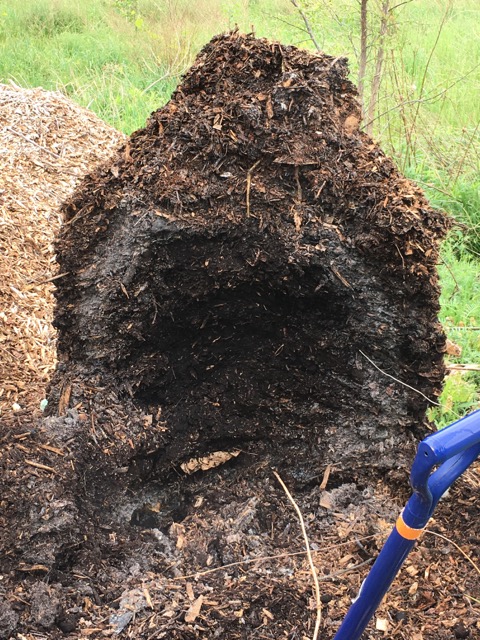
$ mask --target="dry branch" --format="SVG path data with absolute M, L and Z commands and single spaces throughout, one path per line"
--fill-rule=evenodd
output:
M 314 33 L 307 16 L 298 3 L 297 0 L 291 0 L 291 2 L 296 9 L 299 13 L 305 25 L 307 32 L 315 47 L 317 51 L 321 51 L 321 48 L 317 41 Z
M 285 492 L 296 512 L 301 526 L 302 535 L 304 539 L 307 556 L 313 581 L 316 606 L 316 621 L 312 640 L 317 640 L 322 618 L 321 607 L 320 588 L 316 568 L 314 564 L 310 547 L 310 544 L 306 530 L 303 516 L 299 507 L 292 496 L 287 487 L 277 472 L 273 472 L 275 476 Z

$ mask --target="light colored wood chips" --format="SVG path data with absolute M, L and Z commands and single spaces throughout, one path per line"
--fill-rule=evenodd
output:
M 56 275 L 53 241 L 61 221 L 58 209 L 61 202 L 69 196 L 82 178 L 96 163 L 105 161 L 125 137 L 100 120 L 96 115 L 78 106 L 62 94 L 41 89 L 25 89 L 12 85 L 0 85 L 0 384 L 0 422 L 6 423 L 13 414 L 37 407 L 45 392 L 45 386 L 55 365 L 55 332 L 51 324 L 54 304 L 52 278 Z

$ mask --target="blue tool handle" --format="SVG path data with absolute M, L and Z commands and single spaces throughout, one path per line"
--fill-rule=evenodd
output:
M 433 501 L 437 503 L 444 493 L 453 483 L 477 458 L 480 454 L 480 443 L 478 442 L 461 453 L 456 455 L 445 462 L 435 471 L 430 476 L 427 483 L 428 488 L 432 494 Z
M 432 466 L 436 464 L 440 464 L 480 442 L 480 410 L 477 410 L 451 424 L 448 426 L 426 437 L 420 444 L 418 448 L 418 455 L 428 459 Z
M 431 516 L 440 498 L 453 483 L 475 460 L 480 454 L 480 411 L 476 411 L 444 428 L 426 437 L 419 445 L 411 472 L 411 484 L 415 494 L 405 509 L 405 520 L 412 527 L 423 527 Z
M 389 536 L 378 557 L 361 587 L 356 599 L 354 600 L 333 640 L 359 640 L 363 632 L 402 565 L 415 543 L 415 540 L 409 540 L 401 536 L 395 527 Z
M 476 411 L 461 419 L 442 430 L 427 437 L 420 444 L 412 467 L 411 482 L 414 491 L 369 573 L 364 581 L 356 599 L 352 604 L 334 640 L 359 640 L 363 632 L 406 558 L 431 516 L 436 505 L 443 494 L 453 483 L 480 455 L 480 411 Z

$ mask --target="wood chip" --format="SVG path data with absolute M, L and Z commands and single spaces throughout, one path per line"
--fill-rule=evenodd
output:
M 0 84 L 0 133 L 2 140 L 0 155 L 0 272 L 2 276 L 0 286 L 0 410 L 0 421 L 5 422 L 13 418 L 13 405 L 39 410 L 39 404 L 45 393 L 44 388 L 55 365 L 56 351 L 56 333 L 51 324 L 54 304 L 53 279 L 60 277 L 55 272 L 53 239 L 61 224 L 58 207 L 71 193 L 86 173 L 97 163 L 107 159 L 125 137 L 103 122 L 93 113 L 77 105 L 61 93 Z
M 203 602 L 203 597 L 201 594 L 193 603 L 186 613 L 185 616 L 185 623 L 193 623 L 199 615 Z
M 383 631 L 385 632 L 388 631 L 388 619 L 378 618 L 376 620 L 375 626 L 376 630 Z
M 328 482 L 332 469 L 332 465 L 328 464 L 324 472 L 323 478 L 321 483 L 319 487 L 320 491 L 325 491 L 325 490 L 327 486 Z
M 43 464 L 28 460 L 24 460 L 26 464 L 36 468 L 44 470 L 52 473 L 56 473 L 55 469 L 49 466 Z
M 37 447 L 54 453 L 60 456 L 64 456 L 64 452 L 60 449 L 56 447 L 54 447 L 50 445 L 38 444 Z
M 181 469 L 187 474 L 192 474 L 200 470 L 205 471 L 219 466 L 231 459 L 238 456 L 241 452 L 240 450 L 235 450 L 231 451 L 218 451 L 203 457 L 193 458 L 186 462 L 180 465 Z
M 321 507 L 322 507 L 329 510 L 332 509 L 332 502 L 331 497 L 329 493 L 324 491 L 321 495 L 319 503 Z

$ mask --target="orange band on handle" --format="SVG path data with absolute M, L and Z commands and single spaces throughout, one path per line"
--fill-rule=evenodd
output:
M 402 513 L 397 520 L 396 525 L 397 532 L 404 538 L 408 540 L 415 540 L 420 537 L 424 529 L 415 529 L 410 527 L 405 523 L 403 519 Z

